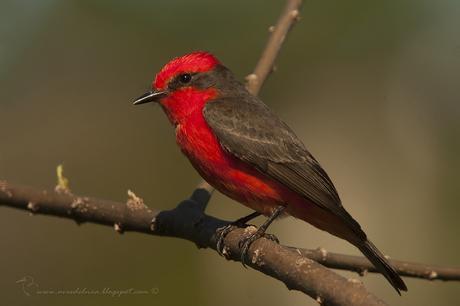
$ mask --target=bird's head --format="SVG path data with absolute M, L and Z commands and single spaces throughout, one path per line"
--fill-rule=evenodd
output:
M 201 111 L 205 103 L 217 97 L 220 92 L 236 81 L 230 71 L 224 67 L 216 57 L 207 52 L 193 52 L 180 57 L 175 58 L 165 65 L 156 76 L 152 86 L 152 90 L 146 93 L 134 101 L 135 105 L 151 102 L 156 102 L 160 104 L 165 111 L 171 121 L 176 124 L 195 111 Z

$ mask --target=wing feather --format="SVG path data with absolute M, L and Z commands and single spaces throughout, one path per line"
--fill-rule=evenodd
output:
M 243 161 L 252 165 L 265 174 L 271 177 L 320 207 L 338 216 L 348 224 L 351 229 L 361 237 L 366 237 L 359 225 L 342 206 L 339 196 L 331 180 L 317 161 L 308 151 L 292 130 L 281 120 L 260 100 L 254 96 L 243 95 L 238 97 L 221 98 L 207 103 L 203 111 L 204 116 L 207 123 L 216 135 L 221 145 L 225 150 Z

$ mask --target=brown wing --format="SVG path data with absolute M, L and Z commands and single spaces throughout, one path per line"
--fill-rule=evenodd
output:
M 339 196 L 331 180 L 316 160 L 307 150 L 291 129 L 273 113 L 264 103 L 254 96 L 241 95 L 240 97 L 223 98 L 207 103 L 203 111 L 205 120 L 216 135 L 223 148 L 241 160 L 254 166 L 260 171 L 278 181 L 320 207 L 338 216 L 361 238 L 366 237 L 359 225 L 342 206 Z

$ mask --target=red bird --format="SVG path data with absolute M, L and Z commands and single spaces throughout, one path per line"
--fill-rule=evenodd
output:
M 195 52 L 174 59 L 164 66 L 157 75 L 150 91 L 136 100 L 134 105 L 150 102 L 158 102 L 175 128 L 177 143 L 194 167 L 205 180 L 221 192 L 256 211 L 232 224 L 243 224 L 262 214 L 269 217 L 256 233 L 243 243 L 242 259 L 243 263 L 250 244 L 263 235 L 269 224 L 281 215 L 291 215 L 347 241 L 356 246 L 388 280 L 398 293 L 408 290 L 402 279 L 384 256 L 367 237 L 361 227 L 345 209 L 331 180 L 315 158 L 308 152 L 304 145 L 290 128 L 281 120 L 257 97 L 249 93 L 243 84 L 237 80 L 233 73 L 211 54 L 206 52 Z

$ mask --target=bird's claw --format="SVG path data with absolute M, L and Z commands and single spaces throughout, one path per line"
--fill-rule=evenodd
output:
M 224 240 L 227 234 L 237 227 L 236 225 L 237 224 L 231 223 L 227 225 L 218 229 L 216 233 L 217 239 L 216 248 L 219 255 L 224 256 L 224 252 L 225 244 Z
M 224 252 L 225 246 L 225 242 L 224 240 L 228 233 L 232 231 L 237 228 L 245 228 L 251 225 L 244 223 L 242 223 L 237 221 L 229 224 L 220 228 L 216 231 L 217 240 L 216 247 L 217 251 L 221 256 L 225 256 Z M 276 242 L 279 243 L 278 239 L 273 235 L 267 234 L 262 234 L 262 236 L 266 236 L 267 238 Z M 241 248 L 241 245 L 238 246 Z
M 270 240 L 275 242 L 275 243 L 279 244 L 279 240 L 275 235 L 271 234 L 267 234 L 262 231 L 261 232 L 259 228 L 257 231 L 253 233 L 249 236 L 244 238 L 239 241 L 239 246 L 241 250 L 241 255 L 240 259 L 242 264 L 245 268 L 247 268 L 246 263 L 246 259 L 249 249 L 249 248 L 253 242 L 262 237 L 263 237 Z

